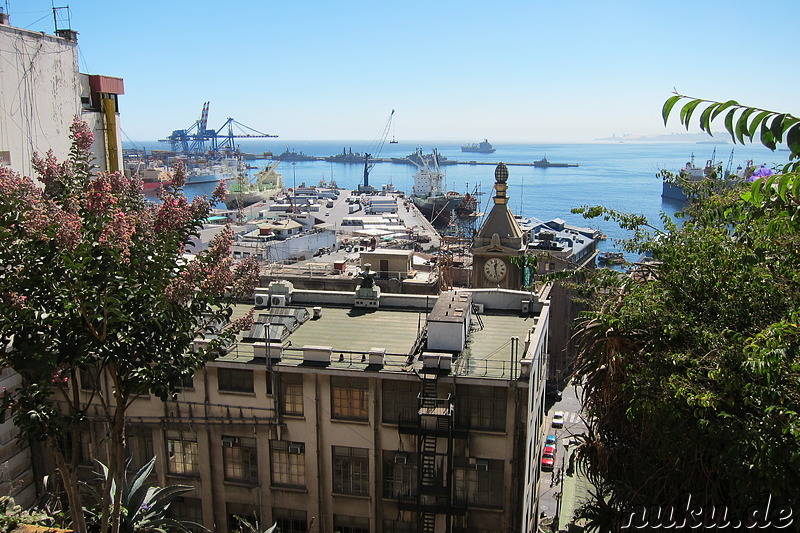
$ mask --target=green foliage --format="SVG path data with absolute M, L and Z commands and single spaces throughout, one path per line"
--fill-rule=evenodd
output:
M 160 488 L 147 481 L 153 473 L 155 458 L 151 460 L 135 473 L 132 479 L 128 480 L 127 467 L 122 478 L 121 499 L 122 506 L 119 518 L 119 533 L 159 533 L 178 532 L 189 533 L 191 527 L 203 527 L 195 523 L 177 521 L 168 516 L 169 507 L 182 494 L 193 491 L 194 487 L 179 485 Z M 86 487 L 95 496 L 95 509 L 90 511 L 89 530 L 99 530 L 102 513 L 103 497 L 91 486 Z M 108 467 L 100 461 L 96 461 L 99 469 L 97 473 L 99 485 L 110 487 L 111 493 L 116 493 L 117 487 Z
M 800 485 L 800 268 L 800 173 L 788 172 L 747 184 L 703 192 L 685 211 L 685 223 L 659 231 L 643 219 L 599 207 L 579 209 L 585 215 L 613 219 L 635 234 L 625 245 L 630 251 L 651 253 L 655 264 L 629 276 L 601 272 L 585 289 L 593 309 L 583 314 L 577 333 L 580 345 L 575 374 L 584 384 L 584 405 L 591 425 L 578 454 L 582 467 L 597 487 L 597 497 L 583 511 L 593 524 L 609 524 L 637 505 L 681 505 L 688 493 L 702 505 L 725 505 L 740 511 L 763 502 L 763 494 L 771 494 L 775 503 L 797 504 L 796 488 Z M 731 122 L 742 132 L 771 117 L 756 109 Z M 701 123 L 724 112 L 737 113 L 742 109 L 733 101 L 700 112 Z M 687 124 L 703 102 L 682 109 L 681 120 Z M 670 98 L 664 108 L 665 119 L 682 96 Z M 775 113 L 769 127 L 777 120 L 792 127 L 787 115 Z
M 14 499 L 9 496 L 0 496 L 0 533 L 9 533 L 15 529 L 21 524 L 48 526 L 52 526 L 54 522 L 53 518 L 45 512 L 34 509 L 25 509 L 21 506 L 15 503 Z
M 240 516 L 235 516 L 239 523 L 239 527 L 236 531 L 239 533 L 275 533 L 278 529 L 276 523 L 271 526 L 264 529 L 264 527 L 257 516 L 254 516 L 252 521 Z
M 90 403 L 100 408 L 108 437 L 110 479 L 119 481 L 124 465 L 124 414 L 138 395 L 150 393 L 165 400 L 175 393 L 183 379 L 195 373 L 225 345 L 244 324 L 229 324 L 235 298 L 251 294 L 258 277 L 258 265 L 249 260 L 234 265 L 228 249 L 233 237 L 229 227 L 219 233 L 206 249 L 189 261 L 183 256 L 225 190 L 219 186 L 210 199 L 198 196 L 190 203 L 183 193 L 184 168 L 176 167 L 173 187 L 162 191 L 159 204 L 147 202 L 141 193 L 141 183 L 117 173 L 92 172 L 89 153 L 93 137 L 86 124 L 76 120 L 71 129 L 72 146 L 69 159 L 59 163 L 51 153 L 33 160 L 39 181 L 17 175 L 7 167 L 0 167 L 0 368 L 11 367 L 22 377 L 22 386 L 13 391 L 2 391 L 2 417 L 12 416 L 22 438 L 43 443 L 51 452 L 68 496 L 74 527 L 78 533 L 85 532 L 76 480 L 78 439 L 72 439 L 71 454 L 61 448 L 66 434 L 79 435 Z M 90 397 L 78 394 L 76 377 L 83 371 L 94 371 L 102 378 L 89 385 Z M 102 505 L 104 533 L 120 511 L 119 500 Z M 189 350 L 194 337 L 213 328 L 215 338 L 206 349 Z M 109 499 L 110 490 L 101 491 Z
M 666 124 L 676 106 L 680 107 L 679 120 L 688 129 L 692 123 L 695 110 L 699 108 L 703 109 L 698 122 L 701 129 L 711 135 L 713 121 L 725 111 L 724 126 L 734 143 L 744 144 L 756 140 L 771 150 L 775 150 L 778 143 L 784 142 L 790 150 L 792 162 L 786 165 L 784 172 L 800 170 L 800 119 L 789 114 L 744 106 L 733 100 L 719 102 L 695 98 L 676 93 L 667 99 L 662 109 L 662 117 Z

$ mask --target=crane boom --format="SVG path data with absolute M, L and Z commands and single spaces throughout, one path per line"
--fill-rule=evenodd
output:
M 392 118 L 396 110 L 392 109 L 388 119 L 385 124 L 382 130 L 373 142 L 369 146 L 365 154 L 364 180 L 363 187 L 364 191 L 370 189 L 369 180 L 369 173 L 374 166 L 376 161 L 379 157 L 387 139 L 391 126 Z M 374 158 L 370 163 L 370 158 L 373 152 L 375 154 Z

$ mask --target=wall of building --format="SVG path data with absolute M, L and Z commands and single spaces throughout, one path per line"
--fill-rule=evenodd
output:
M 29 447 L 18 442 L 19 431 L 14 424 L 12 418 L 7 418 L 0 426 L 0 495 L 8 495 L 13 497 L 18 504 L 25 506 L 31 505 L 36 497 L 36 492 L 33 472 L 31 468 L 31 455 Z M 0 390 L 13 390 L 21 385 L 21 380 L 19 375 L 7 368 L 0 370 Z
M 10 151 L 11 167 L 24 175 L 33 175 L 33 168 L 30 162 L 35 152 L 44 155 L 50 148 L 59 159 L 67 158 L 69 148 L 69 128 L 75 116 L 81 114 L 80 94 L 81 88 L 78 67 L 77 43 L 58 37 L 7 26 L 0 25 L 0 92 L 0 151 Z

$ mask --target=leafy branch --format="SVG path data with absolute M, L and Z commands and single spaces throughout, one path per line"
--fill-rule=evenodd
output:
M 720 102 L 692 97 L 675 92 L 674 95 L 667 99 L 662 108 L 662 115 L 665 125 L 673 111 L 679 109 L 679 121 L 688 129 L 696 112 L 700 110 L 699 127 L 712 136 L 712 123 L 724 113 L 724 127 L 734 143 L 745 144 L 753 141 L 757 134 L 759 143 L 774 151 L 778 143 L 785 142 L 791 153 L 790 160 L 800 159 L 800 119 L 790 114 L 777 112 L 760 108 L 741 105 L 735 100 Z M 797 170 L 800 166 L 800 161 L 796 161 L 783 170 Z

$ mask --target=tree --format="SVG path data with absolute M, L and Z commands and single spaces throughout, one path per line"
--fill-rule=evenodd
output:
M 800 478 L 800 325 L 800 163 L 800 120 L 788 114 L 676 95 L 667 100 L 663 112 L 665 122 L 680 101 L 680 121 L 688 126 L 694 111 L 702 108 L 700 126 L 709 133 L 712 120 L 726 110 L 725 126 L 736 142 L 749 142 L 759 130 L 761 142 L 774 150 L 777 142 L 786 141 L 792 155 L 780 174 L 713 192 L 712 185 L 691 201 L 682 226 L 665 221 L 665 230 L 659 230 L 639 216 L 621 214 L 598 206 L 576 209 L 586 215 L 612 218 L 635 233 L 626 245 L 629 251 L 652 254 L 654 264 L 627 277 L 601 270 L 589 288 L 592 310 L 583 314 L 577 333 L 581 343 L 575 373 L 584 384 L 584 404 L 590 427 L 579 449 L 580 466 L 601 495 L 583 510 L 595 523 L 624 524 L 634 518 L 641 528 L 674 527 L 660 511 L 675 509 L 677 524 L 737 523 L 749 508 L 762 512 L 759 519 L 776 525 L 785 506 L 795 506 Z M 768 498 L 773 512 L 763 517 Z
M 52 453 L 67 495 L 74 530 L 83 533 L 86 529 L 76 474 L 80 430 L 91 402 L 101 405 L 108 441 L 108 476 L 103 490 L 102 531 L 120 530 L 121 492 L 111 493 L 111 484 L 121 488 L 125 457 L 125 412 L 139 394 L 151 393 L 166 400 L 183 380 L 202 367 L 243 324 L 228 324 L 236 296 L 251 294 L 258 277 L 258 265 L 252 260 L 233 265 L 229 250 L 233 232 L 228 228 L 218 234 L 208 248 L 188 261 L 184 256 L 187 247 L 208 216 L 212 205 L 225 195 L 222 183 L 210 198 L 197 197 L 190 203 L 181 190 L 186 177 L 182 167 L 176 168 L 172 187 L 162 191 L 158 205 L 144 201 L 140 183 L 117 173 L 93 173 L 89 152 L 93 138 L 86 124 L 76 119 L 71 128 L 72 145 L 68 161 L 58 162 L 52 153 L 33 157 L 39 183 L 0 167 L 0 363 L 19 372 L 23 385 L 15 391 L 2 390 L 2 414 L 12 416 L 24 439 L 43 443 Z M 205 350 L 188 350 L 195 336 L 212 327 L 218 329 L 218 336 Z M 76 379 L 82 372 L 86 378 L 79 386 L 93 389 L 88 401 L 81 395 Z

